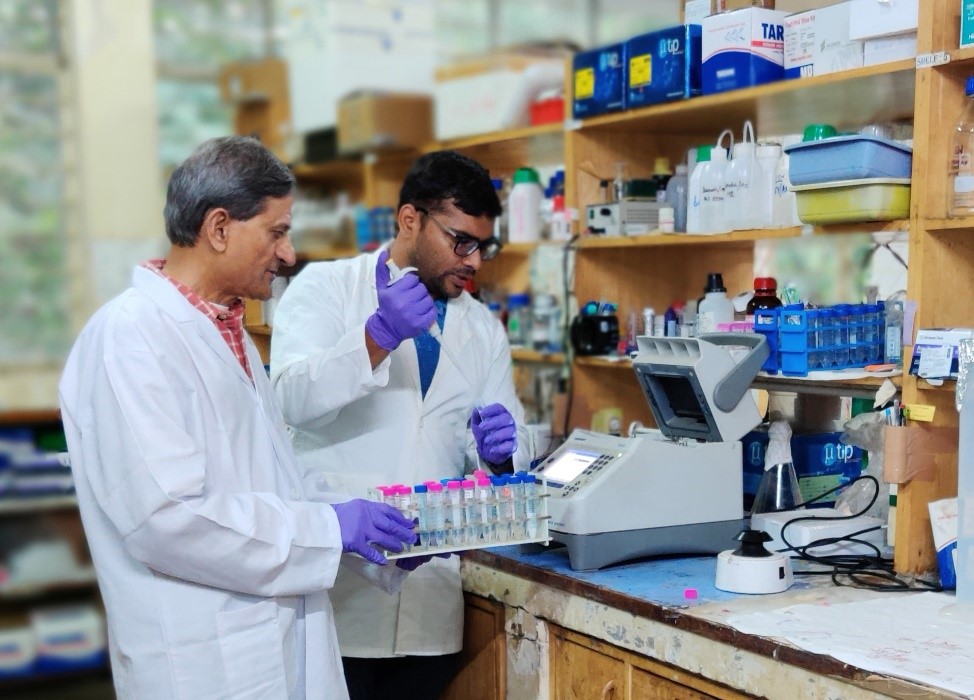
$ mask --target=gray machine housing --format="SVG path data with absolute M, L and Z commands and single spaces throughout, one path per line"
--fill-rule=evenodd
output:
M 644 430 L 627 439 L 576 429 L 562 446 L 537 467 L 549 481 L 550 536 L 567 546 L 571 567 L 578 570 L 595 569 L 629 559 L 666 554 L 714 554 L 724 549 L 743 526 L 741 437 L 760 422 L 760 415 L 747 390 L 769 351 L 762 335 L 720 333 L 691 338 L 638 337 L 639 352 L 632 365 L 660 430 Z

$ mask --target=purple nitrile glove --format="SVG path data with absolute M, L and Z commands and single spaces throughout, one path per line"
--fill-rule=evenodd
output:
M 478 452 L 483 459 L 494 464 L 501 464 L 513 455 L 517 447 L 517 431 L 515 422 L 509 411 L 502 404 L 495 403 L 479 409 L 475 408 L 471 416 L 471 427 L 476 441 Z
M 440 553 L 433 555 L 423 555 L 412 557 L 407 557 L 395 560 L 395 563 L 397 567 L 409 572 L 413 571 L 420 566 L 427 563 L 435 556 L 441 558 L 448 558 L 452 555 L 449 553 Z
M 354 499 L 349 501 L 332 505 L 339 520 L 343 552 L 356 552 L 374 564 L 385 565 L 388 561 L 372 544 L 389 551 L 402 552 L 404 543 L 412 544 L 416 539 L 412 521 L 405 517 L 395 508 L 390 505 L 361 499 Z
M 398 347 L 401 342 L 419 335 L 430 328 L 436 321 L 436 310 L 433 300 L 426 287 L 416 274 L 406 274 L 390 286 L 390 272 L 387 265 L 388 251 L 382 251 L 379 255 L 375 271 L 378 308 L 367 320 L 365 326 L 366 330 L 376 344 L 390 352 Z

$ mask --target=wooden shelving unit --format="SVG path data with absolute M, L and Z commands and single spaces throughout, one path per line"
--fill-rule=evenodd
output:
M 563 365 L 566 361 L 566 355 L 563 353 L 552 353 L 542 352 L 520 348 L 512 348 L 511 352 L 513 360 L 518 362 L 553 365 Z

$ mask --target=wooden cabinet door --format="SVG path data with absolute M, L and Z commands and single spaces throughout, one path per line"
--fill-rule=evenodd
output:
M 442 695 L 440 700 L 502 700 L 506 694 L 506 637 L 504 627 L 504 606 L 470 594 L 465 594 L 464 627 L 463 647 L 459 671 Z
M 633 667 L 631 679 L 631 700 L 710 700 L 713 696 L 651 673 L 637 667 Z
M 553 700 L 622 700 L 626 697 L 625 680 L 626 669 L 624 661 L 608 653 L 613 648 L 595 640 L 568 635 L 563 636 L 559 631 L 551 636 L 551 688 Z

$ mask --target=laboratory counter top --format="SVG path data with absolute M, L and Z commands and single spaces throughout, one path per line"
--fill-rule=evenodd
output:
M 663 662 L 755 697 L 859 700 L 869 698 L 963 698 L 972 692 L 966 669 L 974 652 L 974 637 L 963 631 L 959 640 L 951 636 L 945 652 L 939 640 L 911 633 L 910 620 L 954 601 L 950 594 L 885 592 L 833 585 L 830 576 L 796 576 L 794 585 L 786 592 L 772 595 L 738 595 L 715 588 L 716 557 L 659 558 L 612 566 L 599 571 L 574 571 L 569 567 L 567 549 L 511 546 L 465 552 L 461 560 L 464 590 L 505 604 L 507 636 L 545 637 L 538 620 L 548 621 L 657 661 Z M 516 658 L 513 664 L 509 645 L 509 689 L 518 686 Z M 824 625 L 834 615 L 833 627 L 815 630 L 817 621 Z M 543 673 L 534 675 L 547 679 L 543 653 L 539 656 Z M 538 689 L 538 697 L 547 697 L 547 690 Z

